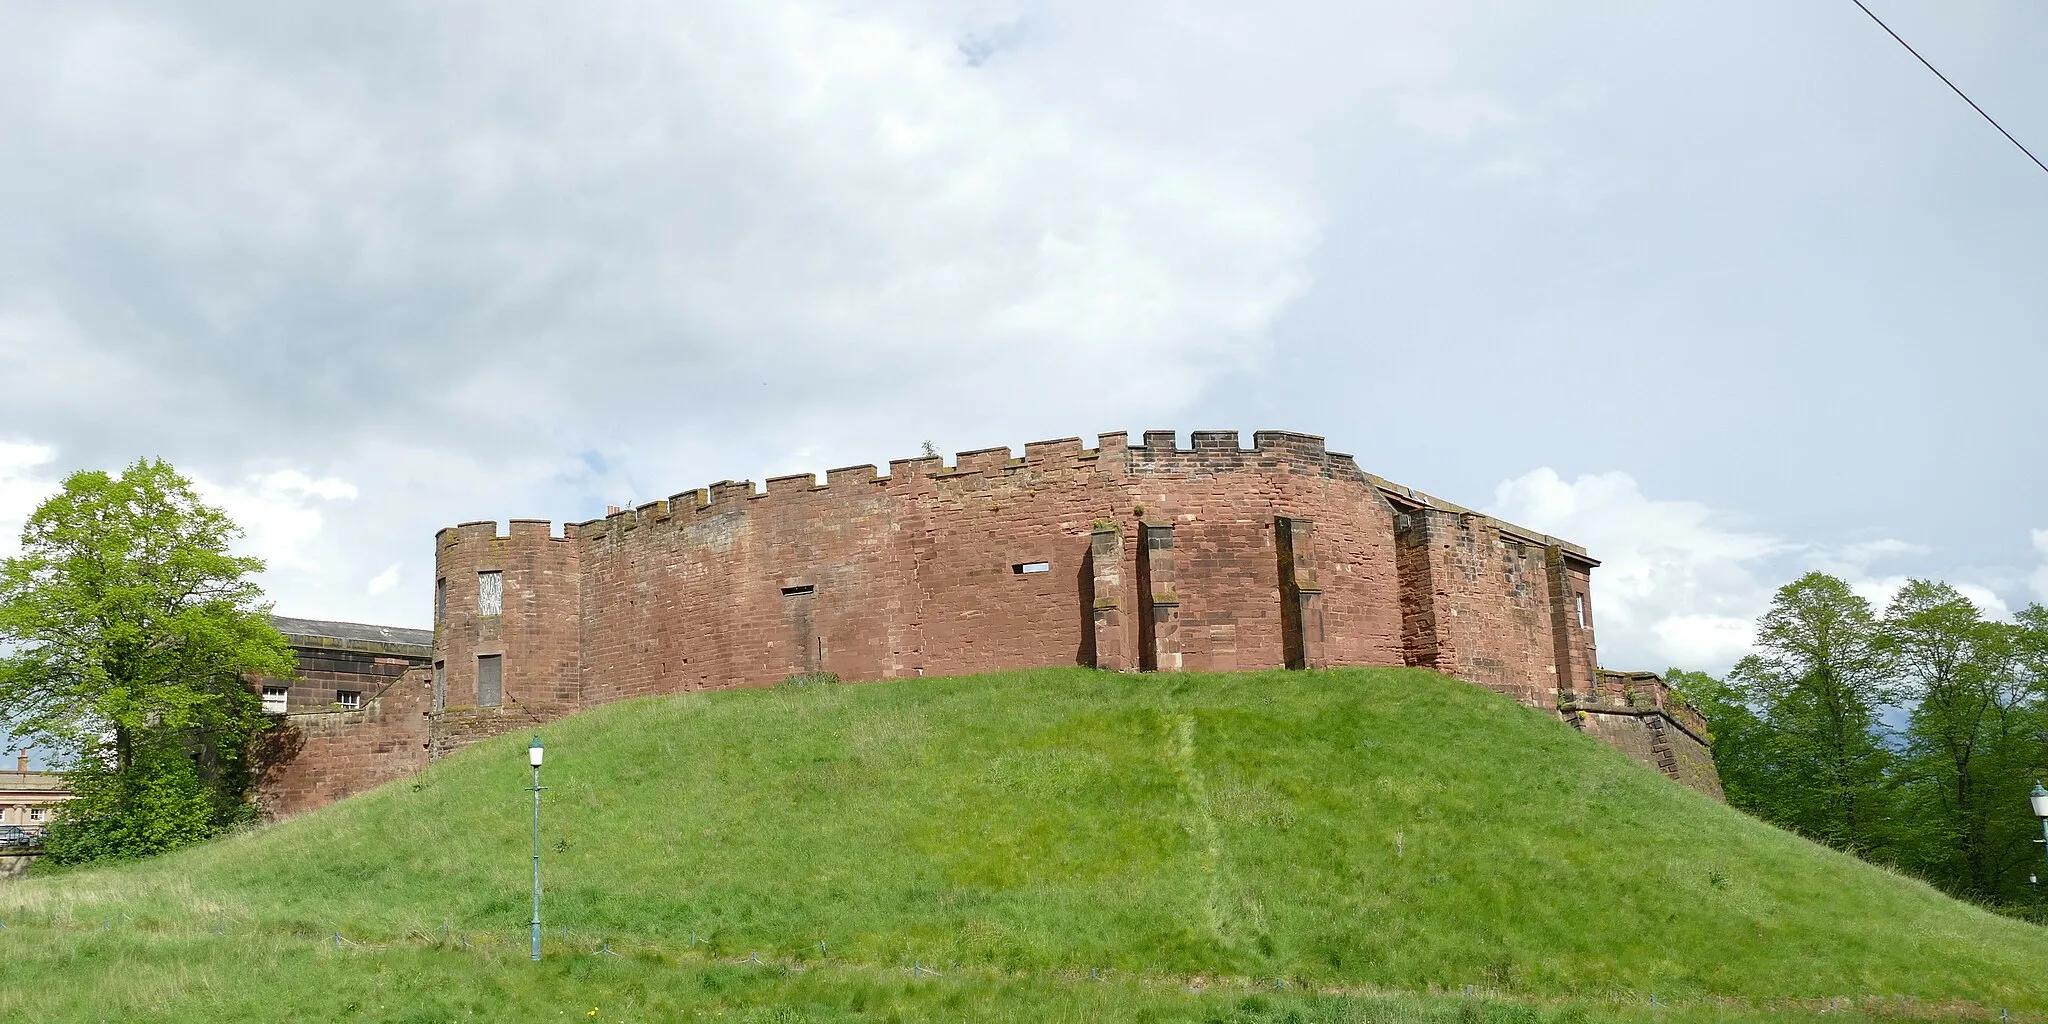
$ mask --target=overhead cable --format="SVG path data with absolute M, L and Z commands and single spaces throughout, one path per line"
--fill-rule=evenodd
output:
M 2045 163 L 1994 119 L 1938 69 L 1893 30 L 1867 6 L 1860 0 L 1850 0 L 1959 96 L 2043 171 L 2048 173 L 2048 163 Z

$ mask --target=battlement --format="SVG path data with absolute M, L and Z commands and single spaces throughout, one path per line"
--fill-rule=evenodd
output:
M 1246 448 L 1241 445 L 1239 432 L 1234 430 L 1197 430 L 1190 433 L 1190 448 L 1180 448 L 1177 444 L 1178 432 L 1170 430 L 1149 430 L 1142 433 L 1142 447 L 1134 450 L 1150 455 L 1187 454 L 1202 452 L 1233 452 L 1243 454 L 1287 455 L 1308 460 L 1322 460 L 1329 456 L 1324 438 L 1317 435 L 1275 430 L 1254 431 L 1252 447 Z
M 523 518 L 508 520 L 508 533 L 498 533 L 498 521 L 490 520 L 464 522 L 453 527 L 445 527 L 435 533 L 437 549 L 473 545 L 480 543 L 549 541 L 558 543 L 576 539 L 576 524 L 564 523 L 560 535 L 554 533 L 555 524 L 552 520 Z
M 822 484 L 814 472 L 773 476 L 760 488 L 751 480 L 725 480 L 610 513 L 602 518 L 564 524 L 560 536 L 551 535 L 552 524 L 546 520 L 513 519 L 509 536 L 497 534 L 494 521 L 469 522 L 439 532 L 441 545 L 487 540 L 595 539 L 652 524 L 689 522 L 693 517 L 726 513 L 761 500 L 820 500 L 879 487 L 903 487 L 922 479 L 960 484 L 976 478 L 1099 464 L 1104 457 L 1129 459 L 1128 467 L 1136 471 L 1200 469 L 1212 472 L 1285 466 L 1308 467 L 1336 479 L 1353 480 L 1375 488 L 1400 511 L 1437 511 L 1482 521 L 1509 538 L 1530 545 L 1555 548 L 1590 567 L 1598 564 L 1577 544 L 1509 523 L 1362 471 L 1350 454 L 1329 451 L 1322 436 L 1281 430 L 1256 430 L 1247 448 L 1236 430 L 1190 431 L 1188 447 L 1181 447 L 1176 430 L 1147 430 L 1134 448 L 1126 431 L 1099 434 L 1095 448 L 1086 448 L 1080 436 L 1028 442 L 1021 457 L 1007 446 L 956 452 L 950 464 L 940 455 L 891 460 L 885 475 L 873 463 L 827 470 Z
M 1189 447 L 1181 447 L 1176 430 L 1147 430 L 1134 448 L 1126 431 L 1098 434 L 1096 448 L 1086 448 L 1080 436 L 1028 442 L 1021 457 L 1007 446 L 958 452 L 950 464 L 940 455 L 891 460 L 886 475 L 871 463 L 828 470 L 822 483 L 814 472 L 773 476 L 760 488 L 751 480 L 726 480 L 606 514 L 604 518 L 565 523 L 557 536 L 550 520 L 511 519 L 509 534 L 498 534 L 496 521 L 474 521 L 441 530 L 436 537 L 441 547 L 482 541 L 587 540 L 622 534 L 645 525 L 689 522 L 695 517 L 724 514 L 760 501 L 819 500 L 929 480 L 959 484 L 1016 473 L 1098 465 L 1104 457 L 1129 459 L 1128 467 L 1136 472 L 1198 470 L 1213 472 L 1260 468 L 1307 467 L 1336 479 L 1353 480 L 1374 488 L 1400 512 L 1439 512 L 1454 515 L 1467 525 L 1483 523 L 1514 542 L 1553 549 L 1588 568 L 1599 565 L 1580 545 L 1498 519 L 1361 470 L 1351 455 L 1329 451 L 1322 436 L 1281 430 L 1256 430 L 1247 448 L 1236 430 L 1196 430 L 1189 433 Z
M 1254 431 L 1250 448 L 1242 445 L 1238 431 L 1206 430 L 1190 432 L 1190 447 L 1178 447 L 1176 431 L 1145 431 L 1142 446 L 1130 450 L 1128 462 L 1133 472 L 1184 472 L 1207 473 L 1246 471 L 1279 471 L 1316 474 L 1331 479 L 1365 484 L 1367 477 L 1349 454 L 1328 451 L 1324 438 L 1311 434 L 1273 430 Z
M 949 464 L 943 456 L 923 456 L 889 461 L 886 475 L 871 463 L 827 470 L 822 484 L 815 473 L 797 473 L 772 477 L 760 488 L 751 480 L 726 480 L 671 495 L 668 499 L 610 512 L 603 518 L 565 525 L 565 535 L 589 540 L 617 534 L 648 524 L 673 521 L 685 524 L 694 517 L 722 514 L 758 501 L 827 500 L 850 494 L 867 495 L 876 487 L 907 487 L 919 480 L 947 481 L 956 484 L 978 477 L 997 477 L 1017 472 L 1089 467 L 1098 463 L 1105 453 L 1115 456 L 1125 453 L 1127 434 L 1118 432 L 1099 435 L 1096 448 L 1087 448 L 1079 436 L 1028 442 L 1021 457 L 1007 446 L 959 452 Z

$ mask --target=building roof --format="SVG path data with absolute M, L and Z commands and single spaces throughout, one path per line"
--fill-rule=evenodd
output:
M 363 644 L 421 648 L 430 651 L 434 642 L 434 632 L 430 630 L 324 620 L 305 619 L 271 615 L 274 627 L 291 638 L 324 641 L 317 646 L 345 646 Z
M 0 793 L 48 793 L 69 796 L 68 785 L 60 774 L 49 772 L 30 772 L 0 771 Z

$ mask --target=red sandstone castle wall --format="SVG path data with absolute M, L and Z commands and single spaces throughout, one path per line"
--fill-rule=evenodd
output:
M 1674 697 L 1665 681 L 1653 674 L 1596 671 L 1589 690 L 1583 690 L 1562 706 L 1568 720 L 1583 731 L 1673 778 L 1718 800 L 1725 799 L 1712 756 L 1711 739 L 1703 716 Z
M 1009 459 L 1007 450 L 965 453 L 950 470 L 937 458 L 894 462 L 887 477 L 866 466 L 832 471 L 821 486 L 810 475 L 772 479 L 761 495 L 746 484 L 725 483 L 575 528 L 584 550 L 583 648 L 586 698 L 590 703 L 683 689 L 769 683 L 800 672 L 829 671 L 853 680 L 952 674 L 1006 667 L 1093 663 L 1089 623 L 1090 535 L 1096 521 L 1116 516 L 1120 495 L 1101 467 L 1122 455 L 1114 435 L 1103 452 L 1084 451 L 1077 439 L 1033 445 L 1022 459 Z M 1048 562 L 1049 572 L 1017 574 L 1015 565 Z
M 763 493 L 729 481 L 548 535 L 546 524 L 517 520 L 506 538 L 485 522 L 442 532 L 440 563 L 449 594 L 438 646 L 446 665 L 451 709 L 474 703 L 476 655 L 504 653 L 506 702 L 553 709 L 686 689 L 762 684 L 814 670 L 862 680 L 1061 664 L 1201 670 L 1335 664 L 1429 665 L 1546 707 L 1592 668 L 1591 629 L 1576 620 L 1590 562 L 1543 537 L 1407 493 L 1399 513 L 1374 480 L 1312 436 L 1262 431 L 1243 449 L 1235 432 L 1196 432 L 1183 450 L 1171 432 L 1151 432 L 1134 448 L 1122 434 L 1104 435 L 1094 450 L 1073 439 L 1028 445 L 1021 458 L 999 449 L 893 463 L 886 477 L 867 466 L 773 479 Z M 475 574 L 492 568 L 505 572 L 505 614 L 495 619 L 475 615 Z M 1051 572 L 1016 574 L 1015 565 L 1048 562 Z M 1098 526 L 1116 535 L 1111 547 L 1090 541 Z
M 1403 636 L 1409 664 L 1433 668 L 1511 695 L 1534 707 L 1555 707 L 1561 694 L 1590 690 L 1595 659 L 1588 589 L 1590 561 L 1551 540 L 1461 509 L 1414 507 L 1399 513 L 1397 521 Z M 1582 598 L 1586 619 L 1578 621 Z
M 362 708 L 353 711 L 333 710 L 288 714 L 280 726 L 259 736 L 256 749 L 257 781 L 251 796 L 269 818 L 284 817 L 322 807 L 381 784 L 423 770 L 429 761 L 429 714 L 431 707 L 431 671 L 415 667 L 366 699 Z
M 1283 516 L 1312 522 L 1312 553 L 1320 570 L 1323 665 L 1403 665 L 1392 508 L 1347 456 L 1327 453 L 1320 438 L 1280 432 L 1258 432 L 1252 450 L 1241 450 L 1236 431 L 1197 431 L 1188 450 L 1177 449 L 1174 432 L 1147 432 L 1144 445 L 1130 451 L 1127 485 L 1134 506 L 1144 508 L 1146 521 L 1172 525 L 1181 653 L 1185 669 L 1222 671 L 1287 665 L 1276 519 Z
M 1183 669 L 1273 668 L 1287 663 L 1276 518 L 1307 520 L 1305 560 L 1319 566 L 1317 664 L 1402 664 L 1392 508 L 1346 456 L 1332 456 L 1315 437 L 1269 432 L 1242 450 L 1234 432 L 1200 432 L 1189 450 L 1178 449 L 1171 434 L 1153 433 L 1139 449 L 1114 433 L 1089 450 L 1073 439 L 1029 445 L 1021 459 L 1002 449 L 963 453 L 951 469 L 935 458 L 896 462 L 886 477 L 865 466 L 833 471 L 821 486 L 810 476 L 777 478 L 759 495 L 747 484 L 724 483 L 566 530 L 580 545 L 582 682 L 587 704 L 683 689 L 770 683 L 801 671 L 829 671 L 853 680 L 964 673 L 1002 668 L 1099 663 L 1102 643 L 1138 654 L 1129 664 L 1157 665 L 1153 602 L 1179 601 L 1171 644 Z M 1114 574 L 1097 566 L 1090 536 L 1102 524 L 1123 538 Z M 1173 549 L 1155 568 L 1139 541 L 1148 523 L 1171 530 Z M 1171 586 L 1150 586 L 1169 556 L 1175 563 Z M 1049 572 L 1018 574 L 1017 564 L 1048 562 Z M 1119 612 L 1101 629 L 1094 624 L 1104 606 Z
M 582 677 L 580 623 L 582 587 L 579 546 L 570 538 L 551 538 L 547 521 L 512 520 L 508 537 L 497 536 L 495 522 L 467 523 L 437 533 L 437 585 L 446 584 L 445 600 L 437 612 L 435 635 L 436 660 L 445 667 L 445 691 L 436 710 L 478 707 L 477 657 L 485 655 L 502 656 L 501 705 L 531 706 L 540 717 L 552 717 L 580 705 Z M 502 573 L 502 601 L 499 615 L 479 615 L 479 574 L 489 570 Z

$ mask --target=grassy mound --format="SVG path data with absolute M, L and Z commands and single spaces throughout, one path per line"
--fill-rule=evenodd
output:
M 620 703 L 547 726 L 543 837 L 550 952 L 620 951 L 617 964 L 751 962 L 817 972 L 929 968 L 996 987 L 1108 978 L 1169 989 L 1174 1007 L 1205 986 L 1367 995 L 1479 992 L 1544 1006 L 1694 1005 L 1725 1017 L 1749 1007 L 1856 1006 L 2048 1009 L 2048 936 L 1762 824 L 1669 781 L 1555 720 L 1480 689 L 1416 670 L 1346 670 L 1225 675 L 1112 675 L 1078 669 L 704 694 Z M 406 957 L 521 951 L 528 909 L 529 801 L 522 734 L 484 743 L 405 781 L 293 821 L 149 862 L 0 885 L 0 990 L 19 990 L 25 963 L 78 963 L 82 948 L 129 933 L 100 963 L 219 947 L 224 971 L 329 949 L 332 960 L 378 944 Z M 51 1006 L 27 994 L 0 998 L 0 1017 Z

